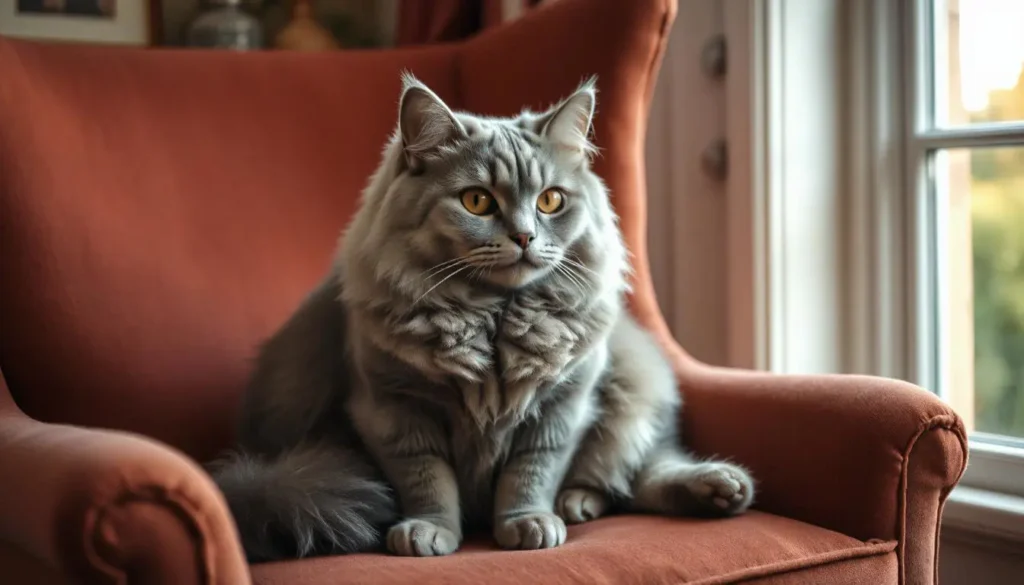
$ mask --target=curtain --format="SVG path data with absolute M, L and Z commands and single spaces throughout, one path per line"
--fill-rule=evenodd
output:
M 549 0 L 401 0 L 398 4 L 395 43 L 400 46 L 456 41 L 473 35 L 481 30 L 513 20 L 529 9 Z

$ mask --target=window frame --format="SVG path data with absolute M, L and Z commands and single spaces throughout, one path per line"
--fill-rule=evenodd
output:
M 936 122 L 938 92 L 933 91 L 937 80 L 935 65 L 942 56 L 943 48 L 937 46 L 938 9 L 945 2 L 924 0 L 904 0 L 891 15 L 901 21 L 904 41 L 902 67 L 905 79 L 911 80 L 905 89 L 905 165 L 906 191 L 912 210 L 908 232 L 914 235 L 908 259 L 915 268 L 911 284 L 913 305 L 917 308 L 910 340 L 914 347 L 911 381 L 936 392 L 941 397 L 948 398 L 949 388 L 941 365 L 948 362 L 947 326 L 943 323 L 941 307 L 944 303 L 943 266 L 946 218 L 938 190 L 942 187 L 935 173 L 933 152 L 944 149 L 1002 146 L 1024 146 L 1024 121 L 977 124 L 966 126 L 939 126 Z M 1024 498 L 1024 447 L 1004 444 L 988 433 L 972 433 L 969 439 L 971 460 L 962 482 L 966 486 Z

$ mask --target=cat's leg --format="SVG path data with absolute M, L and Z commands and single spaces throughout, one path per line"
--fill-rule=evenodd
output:
M 565 543 L 566 525 L 554 512 L 554 496 L 563 472 L 571 454 L 570 439 L 559 425 L 547 425 L 545 421 L 538 420 L 537 424 L 531 423 L 532 428 L 518 436 L 509 458 L 499 475 L 495 496 L 494 535 L 498 544 L 505 549 L 538 549 L 555 547 Z
M 609 341 L 610 359 L 606 373 L 598 389 L 599 414 L 595 423 L 581 443 L 557 499 L 556 511 L 568 523 L 579 523 L 599 518 L 614 504 L 629 501 L 632 497 L 633 480 L 662 438 L 674 431 L 680 400 L 673 372 L 648 334 L 641 329 L 629 317 L 624 317 L 616 326 Z
M 564 543 L 566 538 L 566 524 L 554 511 L 555 497 L 577 443 L 593 417 L 592 388 L 594 375 L 584 374 L 573 387 L 560 390 L 563 399 L 546 406 L 544 411 L 517 430 L 507 462 L 500 472 L 496 489 L 494 519 L 494 536 L 499 545 L 507 549 L 538 549 L 555 547 Z
M 726 462 L 711 460 L 698 460 L 678 446 L 672 444 L 663 446 L 652 452 L 633 482 L 633 498 L 629 507 L 636 511 L 671 515 L 708 516 L 734 515 L 744 512 L 750 505 L 754 496 L 754 485 L 750 474 L 741 466 Z
M 658 433 L 658 414 L 648 411 L 639 404 L 619 403 L 618 398 L 624 398 L 614 380 L 602 389 L 604 396 L 600 418 L 588 432 L 574 457 L 556 500 L 556 513 L 568 524 L 587 522 L 603 516 L 613 503 L 631 500 L 633 478 L 643 465 Z
M 404 458 L 400 457 L 392 460 L 385 468 L 398 494 L 405 519 L 391 528 L 387 535 L 387 546 L 390 551 L 401 556 L 438 556 L 450 554 L 457 550 L 462 540 L 457 484 L 454 472 L 446 460 L 435 455 L 421 453 Z
M 449 462 L 448 442 L 443 429 L 436 419 L 415 408 L 377 398 L 370 407 L 355 401 L 353 409 L 354 418 L 362 436 L 394 489 L 404 518 L 390 529 L 386 538 L 387 547 L 392 553 L 402 556 L 439 556 L 454 553 L 462 541 L 461 518 L 458 485 L 454 471 Z

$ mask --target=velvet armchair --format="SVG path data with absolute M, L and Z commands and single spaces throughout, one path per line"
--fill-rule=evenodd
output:
M 464 42 L 393 50 L 250 54 L 56 45 L 0 38 L 0 583 L 239 584 L 540 583 L 935 583 L 942 504 L 967 464 L 963 423 L 942 401 L 920 388 L 888 379 L 846 376 L 785 376 L 707 366 L 690 357 L 670 335 L 655 300 L 647 260 L 643 145 L 649 101 L 676 8 L 673 0 L 560 0 Z M 500 552 L 485 534 L 469 538 L 463 550 L 449 557 L 417 559 L 366 554 L 247 566 L 224 501 L 200 464 L 230 445 L 239 399 L 257 344 L 283 321 L 320 277 L 394 123 L 402 69 L 409 69 L 455 107 L 492 115 L 543 107 L 570 91 L 585 75 L 598 74 L 597 171 L 607 180 L 636 268 L 630 308 L 672 356 L 685 400 L 684 439 L 697 453 L 722 455 L 750 467 L 758 483 L 754 509 L 739 517 L 717 520 L 617 516 L 570 528 L 567 544 L 547 551 Z

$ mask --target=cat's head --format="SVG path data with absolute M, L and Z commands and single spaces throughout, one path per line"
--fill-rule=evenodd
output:
M 465 287 L 478 285 L 500 290 L 517 289 L 556 279 L 581 296 L 609 278 L 621 281 L 625 265 L 624 249 L 605 186 L 590 168 L 595 150 L 589 140 L 596 103 L 595 80 L 584 82 L 573 94 L 541 114 L 527 111 L 510 118 L 485 117 L 454 111 L 422 83 L 407 74 L 400 102 L 398 127 L 381 166 L 366 193 L 346 245 L 358 247 L 364 260 L 378 263 L 376 278 L 388 278 L 412 293 L 430 288 L 446 279 Z

